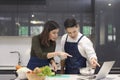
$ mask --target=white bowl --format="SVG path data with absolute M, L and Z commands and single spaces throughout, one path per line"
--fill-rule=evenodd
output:
M 80 71 L 81 75 L 85 75 L 90 76 L 88 75 L 93 75 L 95 71 L 96 70 L 89 67 L 84 67 L 86 68 L 80 68 Z
M 21 68 L 16 71 L 18 75 L 18 78 L 21 79 L 27 79 L 26 73 L 29 71 L 32 71 L 26 67 L 23 67 Z

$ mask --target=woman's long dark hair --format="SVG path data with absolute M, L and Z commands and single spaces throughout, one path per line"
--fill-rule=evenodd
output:
M 41 34 L 40 35 L 40 44 L 42 44 L 44 46 L 48 47 L 50 42 L 49 37 L 50 30 L 51 31 L 55 29 L 59 29 L 59 27 L 58 23 L 57 23 L 54 21 L 48 21 L 44 24 L 44 28 Z

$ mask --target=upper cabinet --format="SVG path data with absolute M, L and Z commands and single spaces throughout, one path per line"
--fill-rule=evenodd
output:
M 90 32 L 95 30 L 92 30 L 94 26 L 94 17 L 93 17 L 94 12 L 93 5 L 92 7 L 93 1 L 91 0 L 55 0 L 9 0 L 0 0 L 0 36 L 31 36 L 36 35 L 42 32 L 44 23 L 49 20 L 54 20 L 59 23 L 60 27 L 60 31 L 59 34 L 60 36 L 64 34 L 65 32 L 63 24 L 66 18 L 74 17 L 78 22 L 80 25 L 81 29 L 80 29 L 82 33 L 88 36 L 92 33 Z M 86 30 L 89 30 L 89 33 L 86 33 Z

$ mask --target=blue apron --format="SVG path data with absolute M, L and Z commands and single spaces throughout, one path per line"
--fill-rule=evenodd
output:
M 31 57 L 28 63 L 27 67 L 32 70 L 34 70 L 35 67 L 42 67 L 48 65 L 49 65 L 49 60 L 47 59 L 42 59 L 35 57 Z
M 65 61 L 66 66 L 65 69 L 65 73 L 68 74 L 80 74 L 79 69 L 83 67 L 86 67 L 86 58 L 84 58 L 81 54 L 78 49 L 78 44 L 81 39 L 83 36 L 84 35 L 82 35 L 77 42 L 67 42 L 68 35 L 65 42 L 65 47 L 64 48 L 65 52 L 66 52 L 73 56 L 74 57 L 68 57 Z

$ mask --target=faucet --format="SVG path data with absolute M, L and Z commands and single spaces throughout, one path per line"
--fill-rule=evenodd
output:
M 18 65 L 21 65 L 20 53 L 19 51 L 13 51 L 9 53 L 14 53 L 18 54 Z

